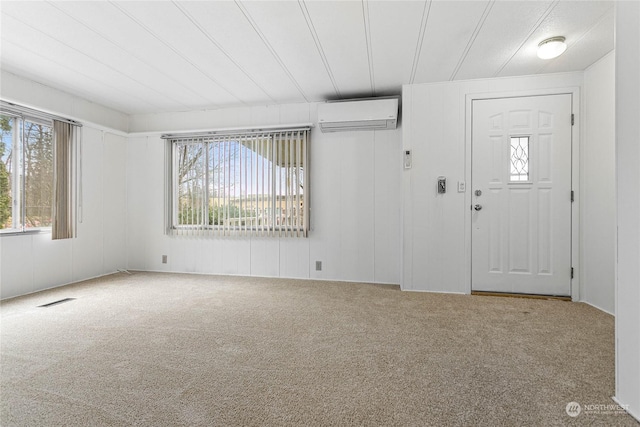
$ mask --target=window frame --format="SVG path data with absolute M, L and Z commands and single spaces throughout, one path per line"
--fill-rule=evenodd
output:
M 13 217 L 15 206 L 14 200 L 15 188 L 19 190 L 19 200 L 20 228 L 15 228 L 12 220 L 12 228 L 0 229 L 0 237 L 7 236 L 42 234 L 53 234 L 55 218 L 54 208 L 55 202 L 55 180 L 56 168 L 55 145 L 56 135 L 54 129 L 54 121 L 66 123 L 80 130 L 82 124 L 77 121 L 9 102 L 4 100 L 0 100 L 0 115 L 13 118 L 15 123 L 20 122 L 19 127 L 14 124 L 12 146 L 18 141 L 18 153 L 20 157 L 14 166 L 12 161 L 12 171 L 8 171 L 12 178 L 11 190 L 12 194 L 11 208 Z M 26 187 L 24 157 L 25 143 L 24 122 L 28 122 L 48 126 L 51 133 L 52 168 L 53 172 L 52 182 L 51 219 L 51 225 L 44 227 L 37 227 L 25 228 L 25 221 L 26 209 L 24 205 Z M 81 184 L 76 172 L 81 166 L 81 160 L 77 158 L 77 164 L 73 164 L 73 188 L 71 196 L 75 198 L 73 202 L 73 209 L 77 211 L 77 185 Z M 19 176 L 23 176 L 18 184 L 14 176 L 15 170 L 20 170 Z M 79 150 L 81 146 L 79 138 L 72 150 Z
M 309 163 L 311 124 L 288 127 L 227 130 L 193 134 L 161 135 L 165 142 L 165 201 L 165 234 L 172 235 L 225 236 L 249 235 L 254 236 L 307 237 L 310 228 L 309 185 Z M 266 194 L 243 193 L 241 188 L 236 198 L 240 209 L 247 202 L 252 203 L 255 199 L 256 205 L 250 208 L 258 214 L 268 213 L 271 219 L 268 225 L 258 225 L 257 216 L 255 224 L 246 225 L 246 219 L 254 217 L 240 216 L 239 225 L 219 224 L 209 223 L 210 204 L 216 187 L 210 184 L 216 181 L 209 176 L 209 161 L 210 151 L 216 149 L 215 144 L 233 142 L 254 153 L 249 163 L 251 169 L 242 173 L 251 174 L 260 167 L 252 163 L 260 156 L 267 159 L 270 171 L 268 179 L 263 175 L 261 185 L 267 182 L 270 189 L 268 194 L 273 194 L 267 205 L 258 205 L 260 197 L 264 198 Z M 204 192 L 201 222 L 197 224 L 178 224 L 179 212 L 178 207 L 179 189 L 178 176 L 179 162 L 178 146 L 186 144 L 203 145 L 206 182 L 206 188 Z M 297 201 L 302 203 L 300 207 L 291 205 L 281 206 L 283 198 L 293 197 L 290 193 L 282 192 L 276 187 L 278 170 L 282 171 L 292 167 L 298 169 L 298 174 L 302 173 L 303 190 L 299 193 Z M 287 141 L 299 143 L 292 151 L 299 150 L 294 166 L 277 166 L 278 161 L 283 161 L 276 152 L 283 146 L 287 147 Z M 296 225 L 276 223 L 277 212 L 285 209 L 289 212 L 295 212 Z M 268 158 L 244 144 L 252 140 L 263 142 L 269 139 L 267 143 L 270 158 Z M 282 135 L 292 135 L 297 132 L 297 139 L 288 139 Z M 246 159 L 238 162 L 240 168 L 246 167 Z M 245 192 L 247 184 L 245 180 Z
M 533 183 L 532 168 L 532 155 L 531 155 L 533 139 L 533 135 L 529 134 L 515 134 L 511 135 L 508 135 L 508 178 L 507 185 L 529 185 Z M 525 138 L 527 139 L 527 180 L 512 180 L 513 176 L 512 171 L 512 138 L 516 138 L 520 139 Z
M 25 153 L 26 147 L 25 123 L 31 123 L 42 126 L 48 127 L 51 134 L 51 149 L 53 158 L 53 120 L 26 114 L 20 114 L 2 110 L 0 115 L 13 119 L 12 152 L 12 156 L 17 154 L 17 158 L 12 159 L 11 170 L 8 171 L 11 178 L 11 189 L 12 198 L 11 202 L 12 220 L 12 228 L 0 229 L 0 236 L 5 235 L 37 234 L 42 233 L 52 233 L 53 218 L 50 225 L 37 227 L 26 227 L 26 188 L 27 184 L 26 179 Z M 20 227 L 15 227 L 16 210 L 18 213 Z M 53 159 L 51 167 L 53 168 Z M 53 196 L 53 187 L 51 192 Z M 53 207 L 53 199 L 51 203 Z

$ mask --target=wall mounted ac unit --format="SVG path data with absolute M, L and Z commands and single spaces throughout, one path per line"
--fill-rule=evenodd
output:
M 367 130 L 379 130 L 396 129 L 397 125 L 398 107 L 398 98 L 382 98 L 380 99 L 375 99 L 329 102 L 318 105 L 318 125 L 323 133 L 330 132 Z

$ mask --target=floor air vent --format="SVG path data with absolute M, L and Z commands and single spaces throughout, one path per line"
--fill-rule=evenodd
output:
M 44 304 L 37 307 L 49 307 L 67 302 L 68 302 L 76 299 L 74 298 L 66 298 L 59 300 Z

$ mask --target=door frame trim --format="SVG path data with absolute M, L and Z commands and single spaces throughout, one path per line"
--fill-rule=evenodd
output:
M 471 250 L 471 225 L 472 217 L 470 207 L 472 203 L 472 154 L 472 104 L 474 100 L 481 100 L 567 94 L 571 95 L 572 112 L 575 116 L 575 122 L 571 130 L 571 187 L 576 197 L 571 209 L 571 263 L 575 273 L 571 281 L 571 297 L 573 302 L 580 300 L 580 230 L 580 158 L 580 136 L 582 111 L 580 100 L 580 88 L 573 86 L 568 87 L 518 91 L 487 92 L 475 93 L 467 93 L 465 101 L 465 178 L 467 190 L 465 194 L 465 282 L 467 287 L 466 292 L 470 295 L 472 291 Z

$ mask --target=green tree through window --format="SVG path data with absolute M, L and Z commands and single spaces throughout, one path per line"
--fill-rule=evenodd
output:
M 0 230 L 7 231 L 22 231 L 26 229 L 47 228 L 52 225 L 53 187 L 53 142 L 52 127 L 50 123 L 18 117 L 0 115 Z
M 53 175 L 53 161 L 52 132 L 51 127 L 40 124 L 24 121 L 24 178 L 25 182 L 24 197 L 24 219 L 26 228 L 43 227 L 50 227 L 52 223 Z
M 196 234 L 227 235 L 236 232 L 240 234 L 306 236 L 308 228 L 307 194 L 305 190 L 307 171 L 307 153 L 308 129 L 294 129 L 207 136 L 177 138 L 171 141 L 172 165 L 172 202 L 169 227 L 173 234 L 182 235 Z
M 11 138 L 12 128 L 12 124 L 8 117 L 0 116 L 0 194 L 0 229 L 7 228 L 11 223 L 11 190 L 9 178 L 8 165 L 10 161 L 10 156 L 7 149 L 7 142 L 4 140 Z

